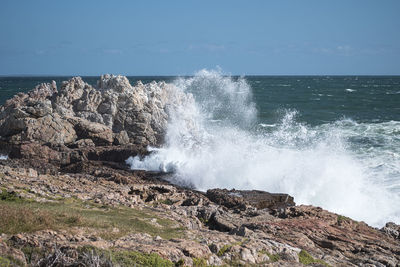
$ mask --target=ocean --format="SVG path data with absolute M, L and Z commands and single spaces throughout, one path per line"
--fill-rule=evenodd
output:
M 296 203 L 314 205 L 378 227 L 389 221 L 400 224 L 400 76 L 229 76 L 217 71 L 202 70 L 191 77 L 128 77 L 132 84 L 139 80 L 145 82 L 164 80 L 175 84 L 178 91 L 192 94 L 193 98 L 172 108 L 164 147 L 148 149 L 154 152 L 146 158 L 132 157 L 126 161 L 134 169 L 141 169 L 172 172 L 171 182 L 186 185 L 201 190 L 213 188 L 259 189 L 271 192 L 287 193 L 295 197 Z M 0 77 L 0 105 L 18 92 L 30 90 L 39 83 L 54 80 L 59 84 L 71 77 Z M 87 83 L 95 85 L 98 77 L 82 77 Z

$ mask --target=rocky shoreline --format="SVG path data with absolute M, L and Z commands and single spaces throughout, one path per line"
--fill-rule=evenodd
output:
M 218 189 L 202 192 L 167 183 L 168 174 L 130 170 L 124 161 L 130 156 L 146 156 L 148 145 L 157 146 L 162 144 L 167 125 L 169 111 L 179 102 L 192 101 L 191 96 L 177 92 L 172 85 L 163 82 L 131 85 L 125 76 L 103 75 L 95 88 L 76 76 L 58 87 L 55 83 L 39 85 L 28 93 L 20 93 L 0 107 L 0 153 L 8 156 L 7 160 L 0 160 L 0 266 L 162 266 L 362 266 L 400 266 L 400 226 L 389 222 L 381 230 L 314 206 L 296 206 L 293 197 L 286 194 L 271 194 L 267 192 Z

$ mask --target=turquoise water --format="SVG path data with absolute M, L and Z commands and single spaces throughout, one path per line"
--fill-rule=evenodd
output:
M 293 195 L 297 203 L 316 205 L 380 227 L 386 221 L 400 222 L 400 126 L 400 76 L 264 76 L 230 77 L 211 71 L 202 71 L 192 77 L 128 77 L 132 84 L 139 80 L 145 83 L 155 80 L 173 82 L 181 91 L 193 93 L 195 103 L 187 109 L 187 117 L 176 119 L 170 126 L 166 145 L 152 154 L 150 158 L 130 161 L 132 168 L 153 169 L 157 170 L 170 168 L 176 172 L 176 176 L 171 182 L 188 184 L 201 190 L 216 187 L 258 189 L 274 192 L 284 192 Z M 0 77 L 0 104 L 17 92 L 30 90 L 39 83 L 54 80 L 59 84 L 70 77 Z M 188 119 L 193 120 L 199 133 L 194 134 L 184 127 Z M 87 83 L 95 85 L 98 77 L 82 77 Z

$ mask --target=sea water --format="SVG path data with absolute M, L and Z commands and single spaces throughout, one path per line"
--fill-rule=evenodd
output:
M 139 80 L 166 80 L 175 85 L 176 90 L 190 94 L 194 99 L 171 111 L 165 145 L 160 148 L 148 147 L 152 152 L 147 158 L 131 157 L 127 161 L 133 169 L 142 169 L 171 172 L 171 182 L 203 190 L 211 188 L 259 189 L 271 192 L 283 192 L 294 196 L 297 204 L 311 204 L 367 223 L 374 226 L 381 226 L 388 221 L 400 222 L 400 141 L 400 77 L 378 76 L 255 76 L 233 77 L 217 71 L 202 70 L 191 77 L 129 77 L 131 83 Z M 33 88 L 38 82 L 48 82 L 52 79 L 67 80 L 63 77 L 47 77 L 23 78 L 4 78 L 0 79 L 1 101 L 13 93 Z M 97 78 L 84 76 L 85 81 L 94 85 Z

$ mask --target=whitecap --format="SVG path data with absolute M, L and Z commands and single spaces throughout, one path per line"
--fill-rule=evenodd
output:
M 274 127 L 277 125 L 275 124 L 268 124 L 260 123 L 259 126 L 267 128 L 268 127 Z

